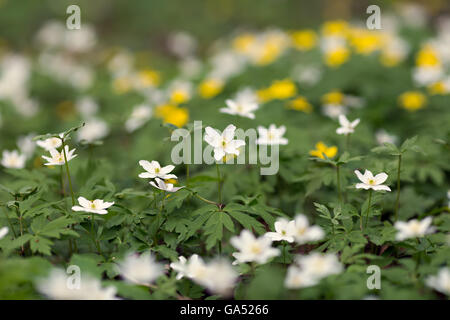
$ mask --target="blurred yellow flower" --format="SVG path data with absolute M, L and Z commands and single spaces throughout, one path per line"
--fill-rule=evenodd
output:
M 321 159 L 325 159 L 324 154 L 329 158 L 330 158 L 334 157 L 337 153 L 338 149 L 336 146 L 327 147 L 322 141 L 319 141 L 316 145 L 315 147 L 316 149 L 309 152 L 310 155 L 321 158 Z
M 201 97 L 205 99 L 209 99 L 214 97 L 220 93 L 223 89 L 224 85 L 223 81 L 218 79 L 206 79 L 199 84 L 198 91 Z
M 446 85 L 444 81 L 438 81 L 436 82 L 431 84 L 428 88 L 429 93 L 433 95 L 444 95 L 450 93 L 450 91 L 448 87 Z
M 138 80 L 141 88 L 142 87 L 147 87 L 158 86 L 160 83 L 160 73 L 156 71 L 150 69 L 146 69 L 138 72 Z
M 277 42 L 267 41 L 266 41 L 263 46 L 260 54 L 258 58 L 255 62 L 258 65 L 267 65 L 275 61 L 280 55 L 282 51 L 280 47 Z
M 328 66 L 333 67 L 337 67 L 341 65 L 347 61 L 349 59 L 350 55 L 350 51 L 347 47 L 341 46 L 336 48 L 325 53 L 325 62 Z
M 130 77 L 126 76 L 122 76 L 114 79 L 113 84 L 113 89 L 116 94 L 123 94 L 131 90 L 132 85 L 132 81 Z
M 190 98 L 190 94 L 184 90 L 178 89 L 171 91 L 170 100 L 170 102 L 176 105 L 181 104 L 187 102 Z
M 313 30 L 305 29 L 307 30 L 303 30 L 295 31 L 291 34 L 292 42 L 295 48 L 301 51 L 306 51 L 311 49 L 315 47 L 317 43 L 317 36 L 314 30 Z
M 427 101 L 427 100 L 426 96 L 422 93 L 417 91 L 409 91 L 404 93 L 399 96 L 399 102 L 400 106 L 408 110 L 409 111 L 415 111 L 424 107 Z
M 274 80 L 269 88 L 270 96 L 273 99 L 279 99 L 281 100 L 286 99 L 292 97 L 297 94 L 297 89 L 295 84 L 292 80 L 288 79 L 285 79 L 281 80 Z
M 381 48 L 383 44 L 383 39 L 379 32 L 361 29 L 353 29 L 350 34 L 350 43 L 354 48 L 357 53 L 365 55 L 369 54 Z
M 394 52 L 385 50 L 387 51 L 382 51 L 380 57 L 380 61 L 384 66 L 389 67 L 393 67 L 395 66 L 403 60 L 403 56 L 394 53 Z
M 165 179 L 165 182 L 166 184 L 169 183 L 174 185 L 178 183 L 177 179 L 170 178 L 172 179 Z
M 347 22 L 343 20 L 334 20 L 332 21 L 328 21 L 323 24 L 322 29 L 322 33 L 326 36 L 346 36 L 349 29 L 349 26 Z
M 232 45 L 234 50 L 241 53 L 248 53 L 250 50 L 252 44 L 253 44 L 255 40 L 255 36 L 249 33 L 243 33 L 245 34 L 240 35 L 233 39 Z
M 289 101 L 287 104 L 288 108 L 295 110 L 301 111 L 307 113 L 311 113 L 313 109 L 312 105 L 308 102 L 306 98 L 302 96 L 298 96 L 293 100 Z
M 441 63 L 437 52 L 430 46 L 426 46 L 420 50 L 417 55 L 416 60 L 416 65 L 419 66 L 439 66 Z
M 330 92 L 323 95 L 321 99 L 323 104 L 337 104 L 339 105 L 343 103 L 345 97 L 343 93 L 338 90 L 334 90 Z
M 174 125 L 178 127 L 182 127 L 188 122 L 189 118 L 189 111 L 185 108 L 181 108 L 170 104 L 161 105 L 155 108 L 155 117 L 162 118 L 164 123 L 169 123 Z

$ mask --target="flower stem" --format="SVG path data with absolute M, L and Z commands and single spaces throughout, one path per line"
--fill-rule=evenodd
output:
M 400 196 L 400 180 L 401 164 L 402 154 L 398 155 L 398 162 L 397 181 L 397 193 L 395 205 L 395 221 L 399 220 L 398 219 L 399 202 Z
M 66 169 L 68 178 L 69 184 L 72 200 L 72 205 L 75 206 L 75 199 L 73 191 L 72 183 L 70 173 L 67 159 L 67 155 L 65 149 L 65 142 L 63 138 L 62 140 L 62 144 L 64 156 L 65 164 Z
M 217 175 L 218 179 L 218 194 L 219 204 L 222 204 L 222 200 L 221 185 L 221 179 L 219 166 L 216 162 Z
M 96 235 L 94 231 L 94 213 L 92 213 L 91 220 L 91 233 L 94 243 L 94 244 L 96 247 L 99 255 L 102 255 L 102 253 L 98 240 L 96 239 Z
M 340 181 L 340 166 L 339 163 L 336 167 L 337 180 L 338 196 L 339 204 L 342 204 L 341 186 Z
M 368 205 L 366 215 L 366 219 L 365 228 L 367 228 L 369 218 L 369 214 L 371 205 L 372 191 L 373 190 L 369 190 L 369 194 Z
M 8 214 L 7 211 L 8 210 L 5 210 L 5 214 L 9 225 L 12 232 L 14 236 L 14 238 L 17 238 L 17 236 L 14 229 Z
M 60 166 L 60 180 L 61 194 L 64 199 L 65 196 L 64 183 L 63 168 L 64 167 Z
M 16 206 L 15 207 L 16 213 L 18 217 L 19 221 L 20 229 L 20 236 L 23 236 L 23 227 L 22 216 L 19 209 L 18 205 Z M 22 244 L 21 249 L 22 254 L 24 254 L 24 247 Z M 18 201 L 18 199 L 16 195 L 15 200 L 17 203 Z

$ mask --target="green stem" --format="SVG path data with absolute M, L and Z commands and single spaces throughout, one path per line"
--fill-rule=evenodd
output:
M 67 173 L 69 184 L 72 200 L 72 205 L 75 206 L 75 199 L 72 184 L 69 167 L 68 165 L 67 156 L 65 149 L 65 143 L 64 139 L 60 139 L 62 140 L 62 146 L 64 155 L 65 165 Z
M 64 183 L 63 168 L 64 167 L 60 166 L 60 180 L 61 194 L 64 199 L 65 196 Z
M 369 215 L 371 204 L 372 190 L 369 190 L 369 197 L 367 210 L 366 215 L 366 219 L 365 228 L 367 228 L 369 217 Z
M 222 204 L 222 200 L 221 185 L 221 179 L 219 166 L 216 162 L 217 175 L 218 179 L 218 194 L 219 204 Z
M 5 214 L 9 225 L 10 226 L 10 230 L 11 230 L 14 236 L 14 238 L 17 238 L 17 236 L 14 229 L 8 214 L 7 211 L 8 210 L 5 210 Z
M 91 220 L 91 234 L 95 245 L 100 256 L 101 254 L 102 256 L 102 252 L 98 241 L 95 233 L 94 224 L 94 213 L 92 213 Z
M 340 181 L 340 166 L 339 163 L 336 167 L 337 181 L 338 194 L 339 204 L 342 204 L 341 186 Z
M 286 264 L 286 241 L 283 241 L 283 263 Z
M 18 206 L 19 205 L 15 206 L 17 217 L 18 215 L 20 230 L 20 235 L 22 238 L 23 234 L 23 227 L 22 216 L 18 207 Z M 21 249 L 23 255 L 24 253 L 24 247 L 22 244 Z M 15 200 L 18 204 L 18 199 L 16 195 Z
M 395 205 L 395 221 L 399 220 L 398 219 L 399 202 L 400 196 L 400 180 L 401 162 L 402 157 L 400 153 L 400 155 L 398 155 L 398 162 L 397 181 L 397 193 Z

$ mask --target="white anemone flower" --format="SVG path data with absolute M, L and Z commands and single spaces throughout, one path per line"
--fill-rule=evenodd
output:
M 290 221 L 284 218 L 279 218 L 274 224 L 275 232 L 268 232 L 264 235 L 269 238 L 273 241 L 286 241 L 290 243 L 294 242 L 295 222 L 294 220 Z
M 382 144 L 387 143 L 396 144 L 397 140 L 398 140 L 396 136 L 394 135 L 389 134 L 388 132 L 383 129 L 378 129 L 375 135 L 376 140 L 379 145 L 384 145 Z
M 36 143 L 39 147 L 43 148 L 48 151 L 59 148 L 62 144 L 62 142 L 61 138 L 63 137 L 63 133 L 59 134 L 60 138 L 56 137 L 49 138 L 44 140 L 40 140 L 36 141 Z
M 32 156 L 35 150 L 36 146 L 35 140 L 34 142 L 33 139 L 34 135 L 35 134 L 31 133 L 24 136 L 20 136 L 17 141 L 17 143 L 18 147 L 22 154 L 24 154 L 28 160 L 31 156 Z
M 270 259 L 280 254 L 279 249 L 274 248 L 271 246 L 273 241 L 269 238 L 264 236 L 257 238 L 248 230 L 243 230 L 239 236 L 235 236 L 230 239 L 230 242 L 239 252 L 232 253 L 236 260 L 233 264 L 244 263 L 253 261 L 259 264 L 264 264 Z
M 119 271 L 122 277 L 129 282 L 142 285 L 148 285 L 154 282 L 157 278 L 163 274 L 163 266 L 155 261 L 154 257 L 149 253 L 145 253 L 140 255 L 134 254 L 129 254 L 125 257 L 124 261 L 119 264 Z
M 303 271 L 302 269 L 295 265 L 292 265 L 288 267 L 287 273 L 284 284 L 286 288 L 293 289 L 308 287 L 318 284 L 319 280 L 315 277 L 311 276 L 308 272 Z
M 80 196 L 78 199 L 80 206 L 73 206 L 72 209 L 74 211 L 82 211 L 90 213 L 102 214 L 106 214 L 108 213 L 106 209 L 110 207 L 115 203 L 113 202 L 105 202 L 101 199 L 97 199 L 92 201 L 88 200 L 85 198 Z
M 160 190 L 168 192 L 176 192 L 181 189 L 185 187 L 174 187 L 172 183 L 165 183 L 165 181 L 158 178 L 155 179 L 156 183 L 153 181 L 149 182 L 152 186 Z
M 450 296 L 450 270 L 448 267 L 444 267 L 442 268 L 441 268 L 436 276 L 431 276 L 426 279 L 426 285 L 446 295 Z
M 225 259 L 216 259 L 206 264 L 206 269 L 204 275 L 201 277 L 193 278 L 197 283 L 207 288 L 210 292 L 224 296 L 228 296 L 232 294 L 232 289 L 234 286 L 238 277 L 238 273 L 234 270 L 230 262 Z
M 170 263 L 170 268 L 176 271 L 177 273 L 176 279 L 179 280 L 187 276 L 187 266 L 188 268 L 187 262 L 188 260 L 183 256 L 179 256 L 178 260 L 179 261 Z
M 324 237 L 324 231 L 318 226 L 310 226 L 307 218 L 304 214 L 300 214 L 295 217 L 294 224 L 294 234 L 293 234 L 295 242 L 299 244 L 303 244 L 309 242 L 320 240 Z
M 407 222 L 401 221 L 397 221 L 394 225 L 398 232 L 396 235 L 396 240 L 401 241 L 410 238 L 415 238 L 422 237 L 426 235 L 435 231 L 435 228 L 431 226 L 432 221 L 432 217 L 427 217 L 421 221 L 414 219 L 410 220 Z
M 226 102 L 227 106 L 226 108 L 221 108 L 219 112 L 226 113 L 233 115 L 238 115 L 244 117 L 251 118 L 249 119 L 254 119 L 255 117 L 254 110 L 255 112 L 258 108 L 258 104 L 255 102 L 247 101 L 243 101 L 227 99 L 225 102 Z
M 78 134 L 78 141 L 85 141 L 89 143 L 103 139 L 104 137 L 108 135 L 109 131 L 108 125 L 103 121 L 99 119 L 94 119 L 86 121 L 83 127 L 79 129 Z
M 43 156 L 41 157 L 43 158 L 48 162 L 43 165 L 51 166 L 62 165 L 66 164 L 65 163 L 64 151 L 59 152 L 55 149 L 52 149 L 48 152 L 50 152 L 51 157 Z M 74 155 L 74 152 L 76 149 L 69 150 L 69 148 L 66 144 L 65 148 L 65 152 L 67 156 L 67 163 L 78 155 Z
M 141 178 L 149 178 L 151 179 L 156 178 L 165 179 L 163 180 L 170 179 L 177 179 L 176 175 L 169 173 L 176 167 L 172 165 L 168 165 L 163 167 L 160 166 L 159 162 L 154 160 L 150 162 L 146 160 L 140 160 L 139 162 L 140 166 L 142 166 L 146 172 L 140 173 L 139 176 Z
M 126 130 L 131 133 L 141 127 L 151 118 L 152 114 L 152 109 L 149 105 L 141 104 L 143 105 L 138 105 L 134 107 L 132 112 L 130 116 L 126 122 L 125 125 Z
M 378 174 L 375 176 L 373 176 L 372 172 L 368 170 L 365 170 L 364 176 L 360 171 L 356 170 L 355 169 L 355 174 L 356 174 L 358 178 L 362 183 L 357 183 L 356 186 L 357 189 L 363 189 L 367 190 L 372 189 L 376 191 L 380 190 L 391 191 L 391 190 L 388 186 L 381 184 L 387 180 L 388 176 L 387 174 L 383 172 Z
M 7 227 L 4 227 L 0 228 L 0 239 L 4 238 L 8 233 L 9 232 L 9 228 Z
M 342 272 L 343 268 L 342 264 L 339 262 L 338 257 L 334 254 L 324 254 L 315 252 L 308 255 L 297 256 L 295 260 L 298 265 L 302 271 L 308 273 L 312 277 L 317 279 L 321 279 L 330 275 L 334 274 L 338 274 Z
M 258 129 L 259 137 L 256 141 L 256 144 L 263 145 L 284 145 L 288 144 L 288 139 L 284 138 L 283 136 L 286 131 L 286 127 L 281 125 L 278 129 L 275 125 L 276 124 L 271 124 L 268 129 L 261 126 L 258 126 L 257 131 Z
M 214 148 L 214 157 L 216 161 L 222 160 L 225 156 L 229 154 L 238 156 L 240 152 L 239 148 L 245 145 L 245 141 L 241 140 L 234 140 L 234 138 L 236 127 L 230 123 L 225 129 L 222 134 L 210 127 L 206 127 L 205 130 L 206 134 L 204 138 L 205 141 Z
M 342 135 L 342 134 L 347 135 L 353 133 L 356 126 L 359 124 L 360 120 L 361 119 L 355 119 L 354 121 L 350 122 L 345 115 L 341 114 L 339 116 L 339 122 L 341 126 L 336 131 L 336 133 Z
M 7 168 L 16 169 L 21 169 L 25 167 L 26 157 L 24 154 L 20 154 L 17 150 L 10 151 L 6 150 L 4 150 L 2 156 L 1 165 Z
M 51 299 L 56 300 L 114 300 L 119 299 L 115 296 L 117 291 L 115 287 L 111 286 L 104 288 L 102 286 L 100 280 L 96 279 L 89 275 L 82 274 L 78 282 L 76 280 L 72 284 L 72 279 L 63 269 L 53 269 L 48 276 L 48 277 L 38 280 L 36 286 L 39 292 Z

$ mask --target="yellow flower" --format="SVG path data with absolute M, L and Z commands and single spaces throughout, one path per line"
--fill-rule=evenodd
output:
M 339 66 L 344 63 L 349 59 L 350 55 L 350 51 L 348 48 L 344 47 L 338 47 L 335 49 L 330 51 L 325 54 L 325 62 L 328 66 L 332 67 L 336 67 Z
M 315 145 L 316 149 L 309 152 L 310 155 L 321 158 L 321 159 L 325 159 L 324 154 L 329 158 L 330 158 L 334 157 L 337 153 L 338 149 L 336 146 L 327 147 L 322 141 L 320 141 Z
M 253 35 L 249 33 L 245 33 L 236 37 L 233 41 L 232 45 L 235 51 L 242 53 L 248 53 L 250 49 L 252 44 L 254 43 L 255 39 L 254 35 Z
M 429 46 L 426 46 L 420 50 L 417 55 L 416 60 L 416 65 L 419 66 L 439 66 L 441 63 L 437 53 L 434 49 Z
M 397 65 L 397 64 L 403 60 L 403 56 L 399 55 L 392 51 L 390 51 L 384 50 L 386 51 L 382 51 L 380 57 L 380 61 L 384 66 L 388 67 L 392 67 Z
M 438 81 L 434 83 L 433 83 L 428 87 L 428 91 L 433 95 L 444 95 L 450 93 L 449 89 L 447 87 L 443 81 Z
M 342 20 L 332 20 L 334 21 L 329 21 L 324 23 L 322 27 L 322 33 L 326 36 L 346 36 L 349 29 L 348 23 L 346 21 Z
M 266 41 L 262 47 L 262 51 L 257 60 L 255 61 L 257 65 L 267 65 L 271 63 L 277 59 L 280 55 L 282 51 L 279 46 L 278 43 L 270 41 Z
M 177 184 L 178 180 L 177 182 L 177 179 L 172 179 L 174 178 L 170 179 L 166 179 L 165 181 L 166 185 L 168 183 L 174 184 L 173 185 Z
M 131 89 L 132 85 L 132 80 L 129 78 L 131 77 L 124 76 L 116 78 L 115 78 L 113 82 L 113 88 L 116 94 L 123 94 L 127 92 Z
M 330 92 L 323 95 L 322 98 L 322 103 L 325 104 L 342 104 L 344 100 L 344 96 L 345 97 L 343 93 L 337 90 L 334 90 Z
M 427 101 L 427 99 L 425 95 L 420 92 L 416 91 L 409 91 L 404 93 L 399 96 L 399 102 L 401 106 L 409 111 L 415 111 L 424 107 Z
M 147 87 L 158 86 L 160 83 L 160 76 L 159 72 L 149 69 L 145 69 L 147 70 L 143 70 L 138 73 L 138 80 L 142 88 L 143 87 Z
M 156 107 L 155 112 L 155 117 L 162 118 L 164 123 L 169 123 L 174 125 L 178 127 L 182 127 L 188 122 L 189 118 L 189 113 L 187 109 L 178 107 L 170 104 L 167 104 Z
M 269 88 L 269 94 L 272 99 L 281 99 L 281 100 L 289 98 L 297 94 L 297 90 L 295 83 L 289 79 L 286 79 L 282 80 L 274 80 Z
M 317 37 L 316 33 L 312 30 L 307 29 L 309 30 L 302 30 L 296 31 L 291 34 L 292 41 L 295 48 L 301 51 L 306 51 L 311 49 L 315 47 L 317 43 Z
M 261 89 L 256 92 L 257 95 L 260 102 L 266 102 L 271 100 L 272 99 L 270 90 L 270 86 L 269 88 Z
M 313 108 L 312 109 L 312 105 L 308 102 L 306 98 L 302 96 L 298 96 L 293 100 L 289 101 L 287 105 L 290 109 L 301 111 L 307 113 L 311 113 Z
M 184 90 L 178 89 L 176 89 L 172 91 L 170 97 L 170 102 L 176 105 L 181 104 L 187 102 L 190 98 L 190 94 Z
M 362 54 L 366 55 L 371 53 L 376 50 L 380 49 L 383 43 L 383 40 L 380 34 L 374 31 L 370 31 L 361 29 L 355 29 L 351 31 L 350 44 L 354 47 L 356 52 Z
M 223 89 L 224 85 L 223 81 L 222 81 L 218 79 L 207 79 L 203 81 L 199 84 L 198 91 L 201 97 L 205 99 L 209 99 L 214 97 L 220 93 Z

